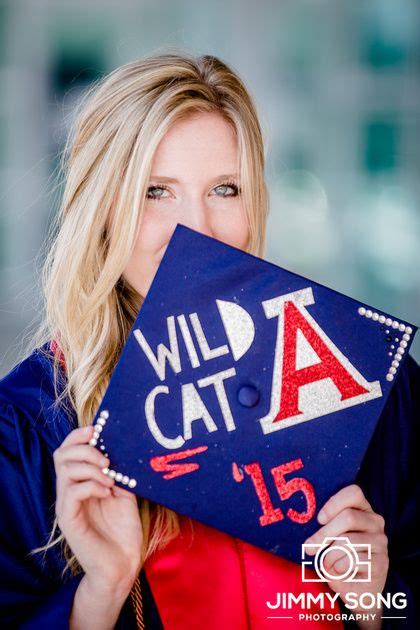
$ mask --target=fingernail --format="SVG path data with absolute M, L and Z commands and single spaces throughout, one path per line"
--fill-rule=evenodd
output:
M 103 465 L 105 465 L 109 463 L 109 459 L 105 457 L 103 457 L 101 461 Z
M 316 551 L 316 549 L 314 549 L 314 545 L 316 548 L 317 546 L 313 541 L 311 538 L 306 541 L 305 542 L 305 553 L 310 556 L 315 555 Z
M 319 513 L 317 518 L 319 523 L 323 524 L 326 523 L 327 517 L 326 518 L 326 514 L 322 509 Z

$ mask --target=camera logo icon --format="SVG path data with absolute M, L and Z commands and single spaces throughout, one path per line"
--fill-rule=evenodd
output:
M 346 582 L 371 582 L 371 544 L 352 544 L 348 537 L 326 537 L 321 544 L 302 544 L 302 582 L 324 582 L 340 580 Z M 338 551 L 348 558 L 348 567 L 342 574 L 332 575 L 325 567 L 325 562 L 328 555 L 333 551 Z M 359 556 L 359 552 L 367 552 L 368 561 L 362 561 Z M 311 556 L 309 560 L 305 560 L 306 551 L 316 551 L 315 556 Z M 367 577 L 358 577 L 357 574 L 362 567 L 367 574 Z M 313 575 L 308 569 L 315 571 L 317 577 L 313 577 Z

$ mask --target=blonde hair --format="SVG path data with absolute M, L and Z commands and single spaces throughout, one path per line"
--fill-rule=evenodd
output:
M 121 66 L 90 86 L 80 103 L 73 127 L 63 152 L 62 168 L 65 184 L 61 206 L 54 228 L 53 242 L 44 265 L 42 277 L 45 308 L 44 319 L 33 341 L 33 347 L 39 347 L 54 339 L 60 348 L 54 357 L 54 376 L 56 387 L 56 404 L 65 406 L 67 400 L 77 415 L 79 427 L 91 424 L 105 392 L 110 378 L 144 298 L 122 279 L 122 275 L 133 248 L 143 211 L 153 155 L 161 139 L 175 121 L 197 112 L 218 112 L 234 127 L 238 144 L 240 167 L 240 183 L 249 225 L 248 252 L 262 257 L 264 252 L 268 197 L 264 175 L 265 159 L 262 133 L 253 102 L 243 82 L 222 60 L 210 55 L 194 56 L 188 53 L 166 52 L 147 56 Z M 143 499 L 138 501 L 144 535 L 143 560 L 174 537 L 179 531 L 178 516 L 173 511 Z M 61 534 L 54 538 L 59 529 L 56 517 L 48 542 L 31 553 L 44 551 L 61 542 L 66 562 L 63 574 L 69 568 L 74 575 L 83 570 Z M 65 362 L 66 376 L 63 380 L 60 364 L 61 357 Z M 156 521 L 150 526 L 152 515 Z

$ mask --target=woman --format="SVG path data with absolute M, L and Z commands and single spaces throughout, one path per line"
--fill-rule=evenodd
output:
M 205 628 L 264 628 L 272 624 L 267 603 L 275 590 L 326 591 L 326 585 L 300 583 L 300 567 L 147 501 L 138 499 L 102 472 L 110 461 L 89 444 L 93 431 L 91 423 L 130 330 L 175 227 L 178 222 L 259 256 L 263 256 L 267 210 L 267 193 L 264 180 L 264 155 L 261 132 L 253 103 L 241 80 L 222 61 L 210 56 L 196 58 L 181 54 L 164 54 L 145 58 L 118 68 L 91 89 L 84 100 L 67 147 L 66 182 L 55 238 L 44 267 L 45 319 L 30 352 L 0 383 L 0 417 L 3 481 L 1 488 L 1 626 L 9 627 L 132 628 Z M 382 592 L 385 588 L 405 591 L 410 606 L 404 613 L 414 619 L 414 561 L 419 548 L 409 529 L 414 527 L 414 442 L 418 367 L 410 356 L 396 383 L 360 471 L 359 484 L 344 488 L 329 500 L 320 514 L 320 528 L 310 542 L 321 542 L 325 536 L 347 535 L 353 543 L 368 541 L 372 546 L 372 580 L 368 588 L 363 584 L 329 582 L 330 591 Z M 329 554 L 331 574 L 342 573 L 347 559 Z M 374 622 L 359 622 L 359 627 L 385 628 L 380 609 Z M 343 627 L 342 621 L 328 621 L 328 627 Z

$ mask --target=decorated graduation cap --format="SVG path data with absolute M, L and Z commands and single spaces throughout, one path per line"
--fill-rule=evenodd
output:
M 315 518 L 322 505 L 340 488 L 353 483 L 382 410 L 410 346 L 416 328 L 324 286 L 177 223 L 146 298 L 135 321 L 94 420 L 96 429 L 91 443 L 109 456 L 111 464 L 106 473 L 132 492 L 286 558 L 299 562 L 302 542 L 320 527 Z

